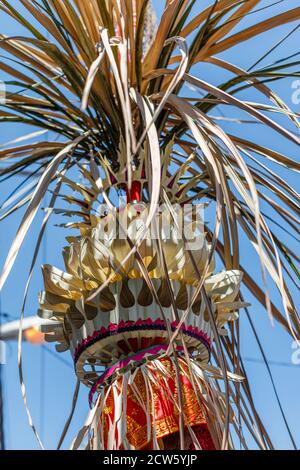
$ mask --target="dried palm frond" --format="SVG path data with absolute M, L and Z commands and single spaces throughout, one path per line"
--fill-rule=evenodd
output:
M 71 210 L 54 207 L 47 215 L 46 224 L 52 213 L 63 213 L 73 219 L 69 226 L 80 229 L 84 237 L 93 225 L 92 210 L 96 201 L 114 205 L 114 192 L 131 191 L 137 179 L 142 185 L 143 198 L 150 206 L 147 223 L 150 227 L 157 204 L 166 204 L 171 215 L 173 201 L 181 203 L 210 202 L 215 210 L 215 225 L 207 224 L 205 228 L 211 248 L 206 270 L 215 252 L 227 271 L 243 271 L 243 284 L 266 309 L 271 319 L 276 319 L 295 339 L 300 340 L 300 320 L 289 286 L 290 280 L 299 288 L 299 257 L 282 237 L 281 226 L 299 241 L 299 193 L 279 175 L 282 168 L 299 174 L 300 164 L 295 157 L 283 154 L 270 143 L 260 144 L 241 132 L 244 116 L 295 145 L 295 150 L 300 143 L 298 117 L 270 87 L 274 81 L 297 76 L 298 61 L 283 60 L 262 68 L 252 67 L 248 71 L 218 55 L 232 49 L 232 62 L 235 47 L 274 28 L 300 20 L 300 6 L 276 15 L 259 0 L 218 0 L 201 12 L 196 0 L 167 0 L 158 25 L 154 27 L 153 12 L 148 1 L 102 0 L 19 0 L 20 9 L 15 9 L 9 0 L 0 0 L 1 15 L 15 20 L 20 26 L 20 35 L 12 37 L 0 35 L 0 46 L 5 56 L 0 62 L 0 69 L 8 75 L 6 100 L 0 106 L 0 122 L 25 124 L 39 129 L 39 135 L 25 135 L 0 149 L 0 180 L 24 173 L 25 190 L 9 196 L 0 220 L 26 205 L 26 210 L 8 255 L 0 281 L 1 288 L 10 272 L 24 239 L 51 184 L 73 190 L 65 193 L 56 188 L 53 207 L 59 198 L 77 207 Z M 225 449 L 230 445 L 229 426 L 239 435 L 242 445 L 246 447 L 238 421 L 229 416 L 231 407 L 235 408 L 240 419 L 261 448 L 271 448 L 272 444 L 254 406 L 247 380 L 240 383 L 226 381 L 227 371 L 246 376 L 240 357 L 238 323 L 229 329 L 227 338 L 216 333 L 214 360 L 225 382 L 224 409 L 224 436 L 217 439 Z M 231 77 L 217 86 L 198 77 L 195 66 L 203 62 Z M 247 269 L 248 250 L 239 241 L 246 238 L 257 253 L 257 265 L 262 267 L 262 282 Z M 145 260 L 139 253 L 140 240 L 135 240 L 123 256 L 135 256 L 146 283 L 151 291 Z M 198 271 L 192 252 L 188 252 L 191 264 L 195 267 L 197 288 L 191 306 L 200 294 L 205 297 L 205 270 Z M 220 120 L 212 114 L 222 108 L 236 114 L 229 134 Z M 268 292 L 269 276 L 282 297 L 282 307 L 275 306 Z M 257 103 L 240 97 L 239 92 L 254 90 L 261 98 Z M 255 10 L 262 10 L 266 18 L 255 24 Z M 163 249 L 157 241 L 163 267 Z M 249 18 L 250 26 L 244 28 L 244 18 Z M 32 137 L 41 137 L 39 142 L 32 143 Z M 166 268 L 166 287 L 170 278 Z M 84 181 L 82 185 L 78 180 L 80 173 Z

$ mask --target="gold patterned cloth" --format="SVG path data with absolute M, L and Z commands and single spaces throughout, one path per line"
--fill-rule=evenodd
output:
M 150 380 L 145 380 L 145 376 L 141 369 L 136 371 L 132 384 L 127 384 L 126 409 L 127 440 L 130 445 L 139 450 L 152 447 L 153 433 L 155 433 L 155 438 L 159 443 L 165 437 L 179 432 L 179 392 L 176 379 L 176 366 L 170 358 L 164 358 L 159 361 L 163 367 L 152 368 L 149 373 Z M 213 446 L 206 424 L 206 420 L 200 403 L 189 378 L 188 366 L 181 357 L 179 365 L 179 371 L 185 421 L 191 427 L 206 433 L 207 437 L 211 441 L 209 447 Z M 116 419 L 116 414 L 113 388 L 107 394 L 106 405 L 103 410 L 104 416 L 104 442 L 107 446 L 108 436 Z M 116 381 L 115 386 L 123 387 L 121 378 Z M 119 432 L 116 426 L 115 433 Z M 103 394 L 107 393 L 104 389 Z M 118 435 L 115 440 L 118 441 Z

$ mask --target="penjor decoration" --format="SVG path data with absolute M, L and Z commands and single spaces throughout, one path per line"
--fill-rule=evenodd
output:
M 54 219 L 66 234 L 67 244 L 61 257 L 42 267 L 44 286 L 39 299 L 39 316 L 47 320 L 44 332 L 47 341 L 55 343 L 58 352 L 71 354 L 77 379 L 72 412 L 57 447 L 61 449 L 73 414 L 80 383 L 86 385 L 88 420 L 72 442 L 71 449 L 112 450 L 186 449 L 190 450 L 273 449 L 273 443 L 254 403 L 242 357 L 244 340 L 250 340 L 265 355 L 256 327 L 257 309 L 262 310 L 300 345 L 300 322 L 293 294 L 299 286 L 299 257 L 292 244 L 299 238 L 299 194 L 290 182 L 300 166 L 295 157 L 300 144 L 298 115 L 272 90 L 272 82 L 296 76 L 293 50 L 287 59 L 261 65 L 286 39 L 280 41 L 252 65 L 242 50 L 252 38 L 300 18 L 300 6 L 280 13 L 273 4 L 260 6 L 260 0 L 219 0 L 206 7 L 196 0 L 166 0 L 158 20 L 149 0 L 20 0 L 20 11 L 9 0 L 0 0 L 0 14 L 22 26 L 21 34 L 10 37 L 0 34 L 0 48 L 4 50 L 0 69 L 10 76 L 4 101 L 0 99 L 0 122 L 34 125 L 34 131 L 0 147 L 0 181 L 17 175 L 22 178 L 0 209 L 0 221 L 26 206 L 20 225 L 7 257 L 0 280 L 1 290 L 40 207 L 46 209 L 30 265 L 22 309 L 18 353 L 21 390 L 31 426 L 42 449 L 42 443 L 29 411 L 22 365 L 22 324 L 31 280 L 47 224 Z M 275 396 L 292 446 L 297 447 L 277 392 Z M 248 298 L 255 306 L 250 312 Z M 269 295 L 277 290 L 275 301 Z
M 69 246 L 64 249 L 65 271 L 47 265 L 43 267 L 45 290 L 40 296 L 41 317 L 54 320 L 55 324 L 43 328 L 48 341 L 58 341 L 57 350 L 61 352 L 70 349 L 78 379 L 90 388 L 89 400 L 91 405 L 96 404 L 97 410 L 92 426 L 93 434 L 90 443 L 91 449 L 159 449 L 178 448 L 181 430 L 185 448 L 208 449 L 219 448 L 224 425 L 223 420 L 215 418 L 215 410 L 224 400 L 223 394 L 210 385 L 209 377 L 220 377 L 220 372 L 208 366 L 214 334 L 208 311 L 210 309 L 217 334 L 225 333 L 224 324 L 237 318 L 237 310 L 244 305 L 237 301 L 242 272 L 234 270 L 215 274 L 215 266 L 210 247 L 201 231 L 201 221 L 194 221 L 196 208 L 200 211 L 200 206 L 192 206 L 182 214 L 179 202 L 187 198 L 186 189 L 177 183 L 179 175 L 173 175 L 172 182 L 167 185 L 173 203 L 177 202 L 179 209 L 173 220 L 169 209 L 161 208 L 155 218 L 156 238 L 154 231 L 139 243 L 139 237 L 146 225 L 148 205 L 141 200 L 141 180 L 134 180 L 130 194 L 126 189 L 127 204 L 102 216 L 91 215 L 91 202 L 98 199 L 99 189 L 86 170 L 82 169 L 83 177 L 89 178 L 90 184 L 82 187 L 83 199 L 77 201 L 78 206 L 86 208 L 84 221 L 75 225 L 80 229 L 80 237 L 68 238 Z M 103 186 L 124 186 L 117 175 L 108 175 L 109 181 Z M 208 305 L 197 288 L 201 274 L 205 273 L 204 284 Z M 194 235 L 187 248 L 180 226 Z M 74 190 L 80 187 L 65 179 Z M 138 255 L 131 249 L 138 243 Z M 144 166 L 144 157 L 139 166 Z

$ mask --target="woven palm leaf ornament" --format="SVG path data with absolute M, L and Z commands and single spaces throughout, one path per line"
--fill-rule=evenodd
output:
M 293 172 L 299 171 L 300 164 L 293 158 L 238 134 L 243 121 L 241 112 L 298 147 L 299 119 L 263 80 L 284 79 L 283 69 L 290 74 L 290 62 L 246 71 L 219 57 L 220 53 L 265 31 L 300 18 L 300 7 L 275 16 L 263 8 L 269 19 L 236 33 L 231 30 L 262 5 L 259 0 L 236 1 L 218 0 L 202 11 L 197 1 L 168 0 L 157 26 L 152 5 L 146 1 L 69 0 L 32 2 L 20 0 L 21 6 L 41 24 L 39 31 L 7 1 L 0 0 L 1 10 L 28 29 L 28 36 L 13 38 L 1 36 L 0 47 L 20 62 L 28 74 L 0 62 L 0 67 L 13 77 L 13 85 L 21 88 L 8 93 L 0 117 L 3 122 L 12 120 L 39 127 L 39 143 L 31 143 L 32 134 L 0 151 L 0 156 L 7 165 L 0 168 L 1 176 L 8 177 L 27 169 L 26 190 L 19 191 L 1 219 L 28 204 L 2 273 L 1 288 L 9 274 L 21 246 L 47 191 L 51 189 L 51 199 L 37 242 L 24 297 L 23 316 L 30 282 L 45 228 L 51 216 L 58 218 L 67 233 L 67 244 L 61 256 L 61 268 L 46 264 L 42 268 L 44 288 L 39 297 L 39 315 L 52 321 L 44 330 L 47 341 L 55 343 L 58 353 L 71 352 L 77 379 L 88 388 L 90 411 L 87 422 L 72 444 L 74 450 L 86 443 L 87 449 L 224 449 L 256 447 L 270 450 L 274 446 L 255 407 L 241 357 L 239 314 L 250 314 L 240 288 L 245 287 L 265 309 L 272 324 L 275 320 L 298 342 L 300 328 L 299 319 L 289 282 L 299 285 L 298 257 L 276 232 L 284 224 L 294 236 L 299 230 L 299 194 L 274 171 L 273 162 Z M 203 80 L 193 67 L 201 62 L 234 75 L 218 87 Z M 257 272 L 261 273 L 262 282 L 250 275 L 240 242 L 241 231 L 257 254 Z M 220 107 L 237 112 L 229 134 L 215 115 Z M 19 363 L 23 397 L 34 433 L 39 437 L 30 417 L 22 371 L 21 335 L 19 338 Z M 280 292 L 283 306 L 277 307 L 268 294 L 269 277 Z M 239 99 L 238 90 L 254 89 L 262 102 Z M 274 225 L 260 209 L 262 199 L 278 219 Z M 276 119 L 279 115 L 287 120 L 286 128 Z M 286 429 L 295 447 L 291 431 L 286 420 Z M 48 132 L 48 140 L 43 140 L 43 131 Z
M 141 201 L 142 178 L 136 179 L 138 173 L 147 182 L 145 171 L 134 171 L 132 189 L 126 197 L 132 202 L 102 217 L 91 215 L 91 202 L 98 199 L 99 190 L 86 169 L 82 170 L 91 183 L 82 187 L 83 198 L 76 203 L 81 207 L 86 207 L 84 221 L 75 225 L 81 232 L 79 237 L 69 237 L 69 246 L 64 250 L 65 272 L 49 265 L 43 267 L 45 289 L 40 298 L 41 316 L 55 320 L 54 326 L 45 327 L 47 341 L 58 341 L 57 351 L 71 350 L 77 375 L 82 382 L 91 388 L 90 405 L 98 394 L 100 398 L 93 448 L 160 448 L 159 440 L 179 432 L 178 391 L 175 376 L 175 354 L 183 388 L 183 418 L 188 426 L 195 426 L 200 434 L 202 446 L 214 446 L 208 431 L 206 413 L 211 414 L 209 404 L 201 401 L 203 387 L 209 387 L 205 382 L 205 375 L 214 336 L 204 300 L 197 292 L 198 278 L 179 231 L 179 216 L 173 222 L 168 208 L 161 209 L 156 217 L 157 226 L 162 228 L 158 240 L 149 236 L 138 245 L 139 260 L 147 271 L 146 280 L 132 249 L 146 220 L 147 204 Z M 206 272 L 204 284 L 219 333 L 227 321 L 237 319 L 236 310 L 243 305 L 236 301 L 242 276 L 240 271 L 225 271 L 215 275 L 213 258 L 206 269 L 210 248 L 200 231 L 191 244 L 193 257 L 199 272 Z M 187 198 L 185 188 L 176 183 L 181 175 L 175 174 L 166 179 L 169 197 L 179 201 Z M 126 237 L 120 237 L 113 222 L 118 215 L 123 226 L 127 226 Z M 121 176 L 111 174 L 110 183 L 103 181 L 103 187 L 113 186 L 112 180 L 124 185 Z M 189 213 L 185 210 L 185 224 L 195 225 L 192 206 Z M 202 382 L 193 390 L 190 374 Z M 223 425 L 222 421 L 213 424 L 221 436 Z M 153 397 L 153 406 L 148 409 L 149 396 Z M 174 334 L 179 333 L 174 343 L 169 343 Z M 122 416 L 117 418 L 115 410 L 122 410 Z M 75 189 L 75 185 L 64 178 L 65 182 Z M 159 242 L 161 246 L 163 260 L 159 255 Z M 184 352 L 190 357 L 187 364 Z M 91 297 L 92 291 L 100 293 Z M 210 374 L 214 375 L 214 370 L 210 367 Z M 127 403 L 124 412 L 124 399 Z

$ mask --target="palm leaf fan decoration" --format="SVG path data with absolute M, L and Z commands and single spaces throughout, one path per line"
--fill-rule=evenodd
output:
M 65 269 L 43 265 L 45 290 L 40 295 L 40 316 L 54 320 L 45 333 L 47 340 L 57 342 L 57 351 L 71 350 L 78 379 L 90 388 L 91 415 L 85 428 L 71 446 L 77 449 L 87 435 L 89 449 L 232 449 L 237 441 L 244 448 L 250 446 L 245 435 L 261 449 L 273 449 L 273 445 L 255 407 L 240 353 L 238 310 L 248 308 L 239 287 L 244 286 L 264 308 L 271 322 L 276 321 L 298 342 L 300 335 L 299 318 L 289 284 L 299 285 L 299 258 L 282 238 L 281 228 L 299 237 L 299 194 L 276 172 L 283 167 L 290 172 L 299 172 L 300 162 L 272 147 L 272 141 L 261 145 L 243 133 L 244 122 L 252 121 L 296 147 L 300 143 L 298 117 L 271 88 L 273 82 L 297 75 L 298 62 L 285 59 L 262 68 L 259 61 L 247 71 L 219 56 L 260 34 L 300 19 L 300 6 L 274 15 L 271 5 L 259 0 L 218 0 L 203 9 L 197 0 L 167 0 L 159 21 L 150 0 L 19 0 L 19 9 L 9 0 L 0 0 L 1 16 L 13 19 L 20 26 L 20 36 L 0 36 L 1 70 L 8 74 L 6 100 L 0 106 L 0 119 L 3 123 L 21 123 L 37 130 L 0 149 L 0 173 L 2 181 L 16 175 L 23 176 L 21 187 L 15 189 L 11 204 L 6 203 L 0 220 L 27 206 L 3 268 L 1 288 L 9 275 L 22 244 L 49 189 L 53 195 L 37 243 L 29 275 L 29 283 L 45 228 L 52 214 L 63 217 L 62 225 L 69 231 L 63 254 Z M 262 283 L 247 270 L 245 239 L 257 253 L 257 271 L 261 270 Z M 220 72 L 226 78 L 217 86 L 201 79 L 199 64 Z M 177 214 L 185 209 L 183 221 L 194 234 L 193 242 L 181 235 Z M 268 294 L 270 279 L 280 293 L 282 306 L 276 306 Z M 215 114 L 222 110 L 234 116 L 229 130 Z M 256 12 L 263 12 L 265 19 L 255 23 Z M 201 207 L 208 206 L 203 218 L 199 217 Z M 287 430 L 294 446 L 294 440 L 287 422 Z M 251 100 L 254 91 L 258 101 Z

